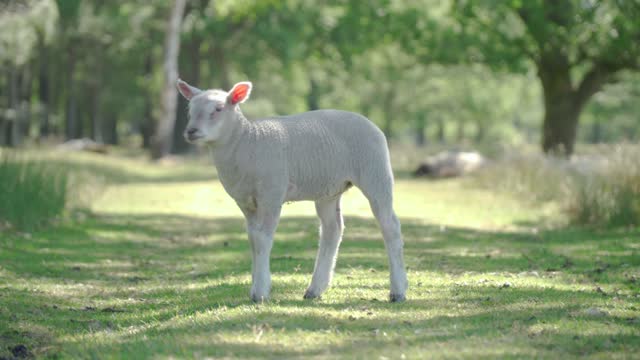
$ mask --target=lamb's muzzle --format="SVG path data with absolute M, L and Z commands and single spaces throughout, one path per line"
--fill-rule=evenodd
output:
M 197 128 L 187 128 L 185 131 L 184 136 L 187 141 L 191 143 L 195 142 L 197 140 L 202 136 Z
M 319 248 L 311 282 L 303 298 L 317 298 L 329 287 L 344 227 L 340 204 L 341 195 L 352 185 L 359 187 L 367 198 L 382 231 L 389 260 L 390 272 L 390 301 L 404 301 L 408 285 L 403 258 L 403 242 L 399 222 L 392 207 L 393 176 L 385 136 L 375 125 L 362 115 L 338 110 L 321 110 L 287 116 L 266 118 L 254 121 L 246 120 L 238 105 L 248 99 L 252 86 L 250 82 L 237 83 L 229 92 L 219 90 L 200 90 L 179 79 L 177 86 L 182 95 L 189 100 L 190 119 L 184 135 L 191 143 L 211 145 L 219 178 L 226 191 L 236 202 L 244 215 L 252 251 L 252 279 L 251 298 L 255 301 L 268 300 L 271 282 L 269 259 L 275 231 L 279 221 L 282 204 L 289 201 L 310 200 L 315 202 L 317 213 L 321 223 Z

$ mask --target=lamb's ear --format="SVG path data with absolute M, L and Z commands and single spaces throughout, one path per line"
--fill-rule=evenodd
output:
M 232 89 L 228 92 L 227 101 L 228 103 L 234 105 L 242 103 L 248 99 L 251 92 L 252 87 L 252 83 L 247 81 L 248 82 L 240 82 L 234 85 Z
M 203 91 L 199 89 L 190 85 L 184 81 L 180 79 L 178 79 L 177 83 L 177 87 L 180 93 L 188 100 L 190 100 L 195 96 L 202 92 Z

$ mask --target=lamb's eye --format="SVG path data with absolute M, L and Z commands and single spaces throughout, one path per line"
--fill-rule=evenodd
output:
M 216 112 L 219 112 L 223 110 L 224 109 L 220 106 L 215 108 Z

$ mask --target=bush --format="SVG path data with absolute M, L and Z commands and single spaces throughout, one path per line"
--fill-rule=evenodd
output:
M 29 230 L 42 225 L 64 212 L 67 199 L 67 191 L 68 177 L 66 173 L 53 168 L 42 162 L 28 160 L 5 154 L 0 154 L 0 222 L 0 226 L 10 226 L 20 230 Z
M 604 226 L 627 226 L 640 225 L 640 159 L 640 147 L 628 145 L 612 147 L 598 147 L 596 154 L 577 156 L 570 160 L 534 155 L 524 155 L 511 156 L 495 162 L 475 176 L 475 181 L 485 187 L 514 193 L 528 200 L 541 203 L 552 202 L 559 204 L 572 224 L 588 224 Z

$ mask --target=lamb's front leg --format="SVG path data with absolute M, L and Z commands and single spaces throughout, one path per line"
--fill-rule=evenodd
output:
M 338 250 L 341 240 L 344 227 L 340 206 L 340 197 L 326 201 L 316 201 L 316 210 L 321 222 L 321 226 L 319 246 L 315 264 L 314 271 L 311 283 L 304 295 L 305 299 L 317 298 L 326 290 L 330 283 L 334 269 Z
M 250 294 L 251 298 L 254 302 L 260 302 L 268 300 L 271 286 L 270 263 L 270 254 L 273 242 L 274 234 L 279 221 L 281 206 L 265 208 L 259 208 L 254 211 L 247 211 L 243 210 L 247 223 L 247 230 L 249 237 L 252 253 L 252 286 Z

